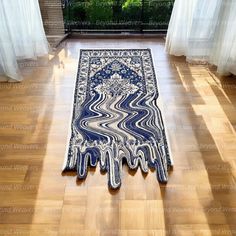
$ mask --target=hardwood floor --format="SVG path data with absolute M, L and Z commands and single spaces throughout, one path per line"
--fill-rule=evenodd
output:
M 36 62 L 22 63 L 22 69 L 25 79 L 22 83 L 0 83 L 0 235 L 17 235 L 46 236 L 50 235 L 103 236 L 189 236 L 236 235 L 236 97 L 236 77 L 218 78 L 213 71 L 201 66 L 187 64 L 184 58 L 169 57 L 164 50 L 164 39 L 133 39 L 67 39 L 48 60 L 42 59 Z M 121 190 L 114 192 L 108 190 L 106 175 L 102 175 L 98 168 L 89 172 L 86 181 L 77 182 L 75 174 L 61 175 L 61 168 L 63 163 L 73 99 L 73 94 L 78 62 L 78 53 L 80 48 L 152 48 L 160 95 L 160 103 L 175 165 L 170 175 L 168 184 L 160 186 L 156 179 L 155 173 L 151 172 L 144 178 L 139 169 L 135 174 L 125 168 Z

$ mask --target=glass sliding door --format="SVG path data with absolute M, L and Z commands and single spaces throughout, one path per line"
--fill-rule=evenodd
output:
M 164 31 L 167 29 L 174 1 L 168 0 L 149 0 L 151 1 L 143 0 L 64 0 L 63 2 L 64 16 L 66 29 L 69 31 L 121 31 L 139 32 L 148 31 L 153 32 L 160 31 Z

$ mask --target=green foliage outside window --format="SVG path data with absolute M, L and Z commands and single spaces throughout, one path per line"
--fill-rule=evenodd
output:
M 142 28 L 157 29 L 167 28 L 171 13 L 173 5 L 174 0 L 143 0 L 145 1 L 139 0 L 72 0 L 70 4 L 64 9 L 64 18 L 66 22 L 76 28 L 106 29 L 125 28 L 135 29 L 135 26 L 139 28 L 142 23 Z

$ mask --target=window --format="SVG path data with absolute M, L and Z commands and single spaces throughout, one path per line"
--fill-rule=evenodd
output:
M 63 3 L 65 26 L 68 31 L 120 31 L 143 32 L 166 32 L 173 7 L 174 0 L 149 0 L 151 1 L 143 0 L 69 0 L 64 0 Z

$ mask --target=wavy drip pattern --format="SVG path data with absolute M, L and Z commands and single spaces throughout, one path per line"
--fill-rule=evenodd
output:
M 78 178 L 82 179 L 86 178 L 88 166 L 96 167 L 98 163 L 102 171 L 108 172 L 108 186 L 114 189 L 119 188 L 121 184 L 122 165 L 125 161 L 131 170 L 140 167 L 143 172 L 147 173 L 151 167 L 156 170 L 158 181 L 165 183 L 168 179 L 168 167 L 172 166 L 172 161 L 169 154 L 165 132 L 160 110 L 157 105 L 158 94 L 155 75 L 150 50 L 146 49 L 144 50 L 81 50 L 79 68 L 75 96 L 73 117 L 72 124 L 72 132 L 70 140 L 68 153 L 65 164 L 64 170 L 77 170 Z

